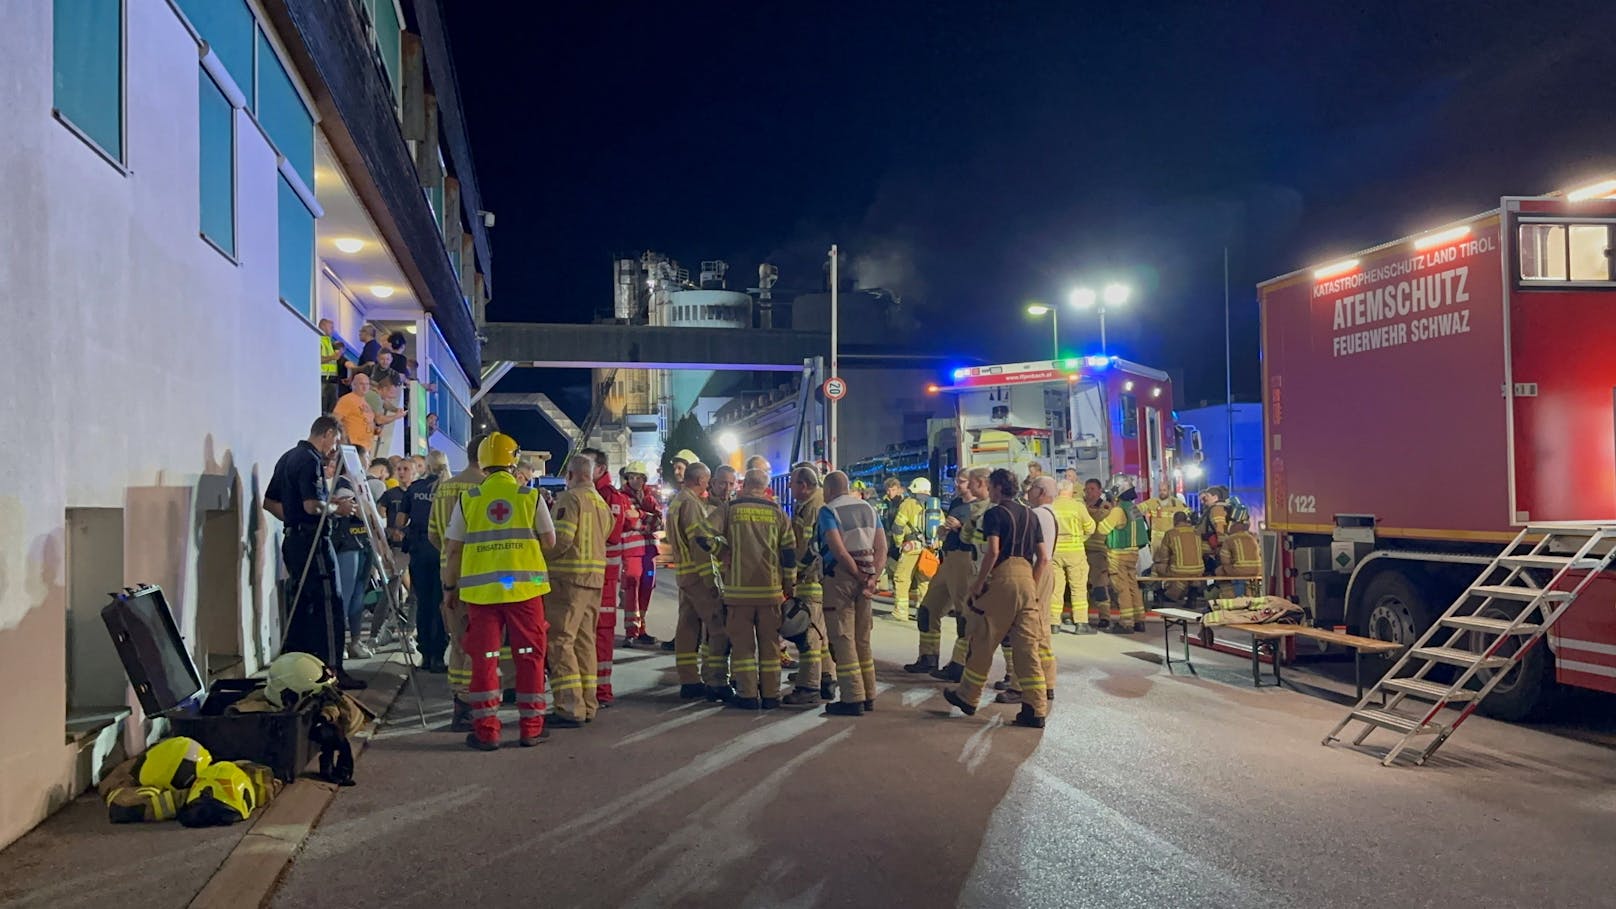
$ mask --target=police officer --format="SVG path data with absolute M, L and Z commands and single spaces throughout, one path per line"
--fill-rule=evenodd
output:
M 289 576 L 286 593 L 293 600 L 281 652 L 301 651 L 316 656 L 333 669 L 343 690 L 364 689 L 367 684 L 348 675 L 343 666 L 347 621 L 336 593 L 336 554 L 328 530 L 336 530 L 330 519 L 352 517 L 358 510 L 354 498 L 329 503 L 324 474 L 325 461 L 336 456 L 340 424 L 331 416 L 321 416 L 312 423 L 308 437 L 278 459 L 264 497 L 264 509 L 283 523 L 282 557 Z
M 448 667 L 445 656 L 449 644 L 441 609 L 443 596 L 440 580 L 440 551 L 430 540 L 429 533 L 432 507 L 438 483 L 449 476 L 447 459 L 443 452 L 433 449 L 427 458 L 428 470 L 405 490 L 404 550 L 408 553 L 412 586 L 416 599 L 417 642 L 425 670 L 435 674 L 447 673 Z

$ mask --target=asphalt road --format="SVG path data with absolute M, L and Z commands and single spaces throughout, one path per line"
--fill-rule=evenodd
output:
M 915 652 L 914 627 L 877 619 L 876 652 L 883 689 L 877 712 L 855 720 L 782 709 L 762 714 L 678 701 L 670 653 L 617 651 L 618 703 L 585 730 L 559 730 L 540 748 L 473 753 L 445 729 L 449 705 L 441 676 L 422 676 L 432 730 L 421 731 L 408 687 L 360 764 L 360 786 L 341 792 L 276 894 L 275 906 L 814 907 L 823 906 L 1118 907 L 1441 906 L 1609 906 L 1616 873 L 1607 853 L 1616 833 L 1616 765 L 1608 748 L 1480 719 L 1471 721 L 1424 767 L 1383 768 L 1372 755 L 1318 744 L 1345 708 L 1324 698 L 1290 690 L 1252 689 L 1245 661 L 1197 651 L 1197 674 L 1160 667 L 1161 635 L 1057 637 L 1058 697 L 1047 730 L 1007 726 L 1015 708 L 988 706 L 971 718 L 949 711 L 938 683 L 901 672 Z M 671 632 L 673 598 L 666 582 L 653 607 L 653 634 Z

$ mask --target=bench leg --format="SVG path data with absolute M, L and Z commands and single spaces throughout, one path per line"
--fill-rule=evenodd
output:
M 1164 619 L 1164 662 L 1170 672 L 1172 660 L 1171 657 L 1170 634 L 1171 629 L 1174 623 L 1172 619 Z
M 1281 645 L 1284 639 L 1276 638 L 1270 641 L 1270 643 L 1275 687 L 1281 687 Z
M 1259 652 L 1262 645 L 1260 639 L 1253 638 L 1251 644 L 1251 664 L 1254 687 L 1261 687 L 1260 674 L 1260 663 Z

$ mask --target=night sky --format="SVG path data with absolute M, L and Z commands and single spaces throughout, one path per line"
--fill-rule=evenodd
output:
M 947 349 L 999 361 L 1046 357 L 1049 325 L 1022 315 L 1027 300 L 1063 300 L 1074 283 L 1125 280 L 1137 289 L 1129 310 L 1108 315 L 1111 352 L 1183 374 L 1180 407 L 1223 398 L 1223 253 L 1230 250 L 1236 397 L 1258 394 L 1256 282 L 1496 206 L 1500 197 L 1579 185 L 1616 168 L 1616 3 L 1562 0 L 1522 19 L 1526 4 L 1501 2 L 1140 4 L 1052 3 L 827 4 L 563 4 L 456 0 L 446 6 L 485 208 L 495 212 L 492 320 L 587 321 L 610 306 L 610 257 L 657 248 L 694 270 L 703 258 L 727 259 L 733 288 L 752 285 L 759 261 L 779 264 L 782 287 L 817 289 L 826 248 L 837 241 L 863 284 L 893 288 Z M 1063 345 L 1074 352 L 1097 349 L 1096 320 L 1064 310 Z M 581 419 L 587 399 L 576 393 L 560 402 Z M 556 392 L 577 375 L 537 379 Z

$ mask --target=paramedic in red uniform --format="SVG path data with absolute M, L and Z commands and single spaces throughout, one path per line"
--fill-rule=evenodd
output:
M 597 678 L 596 695 L 601 707 L 609 706 L 615 700 L 611 683 L 613 653 L 617 625 L 619 580 L 623 559 L 623 539 L 625 531 L 638 516 L 630 498 L 613 486 L 605 452 L 598 449 L 585 448 L 580 453 L 593 459 L 595 465 L 593 477 L 596 489 L 609 509 L 611 520 L 606 540 L 606 565 L 600 608 L 596 625 Z

